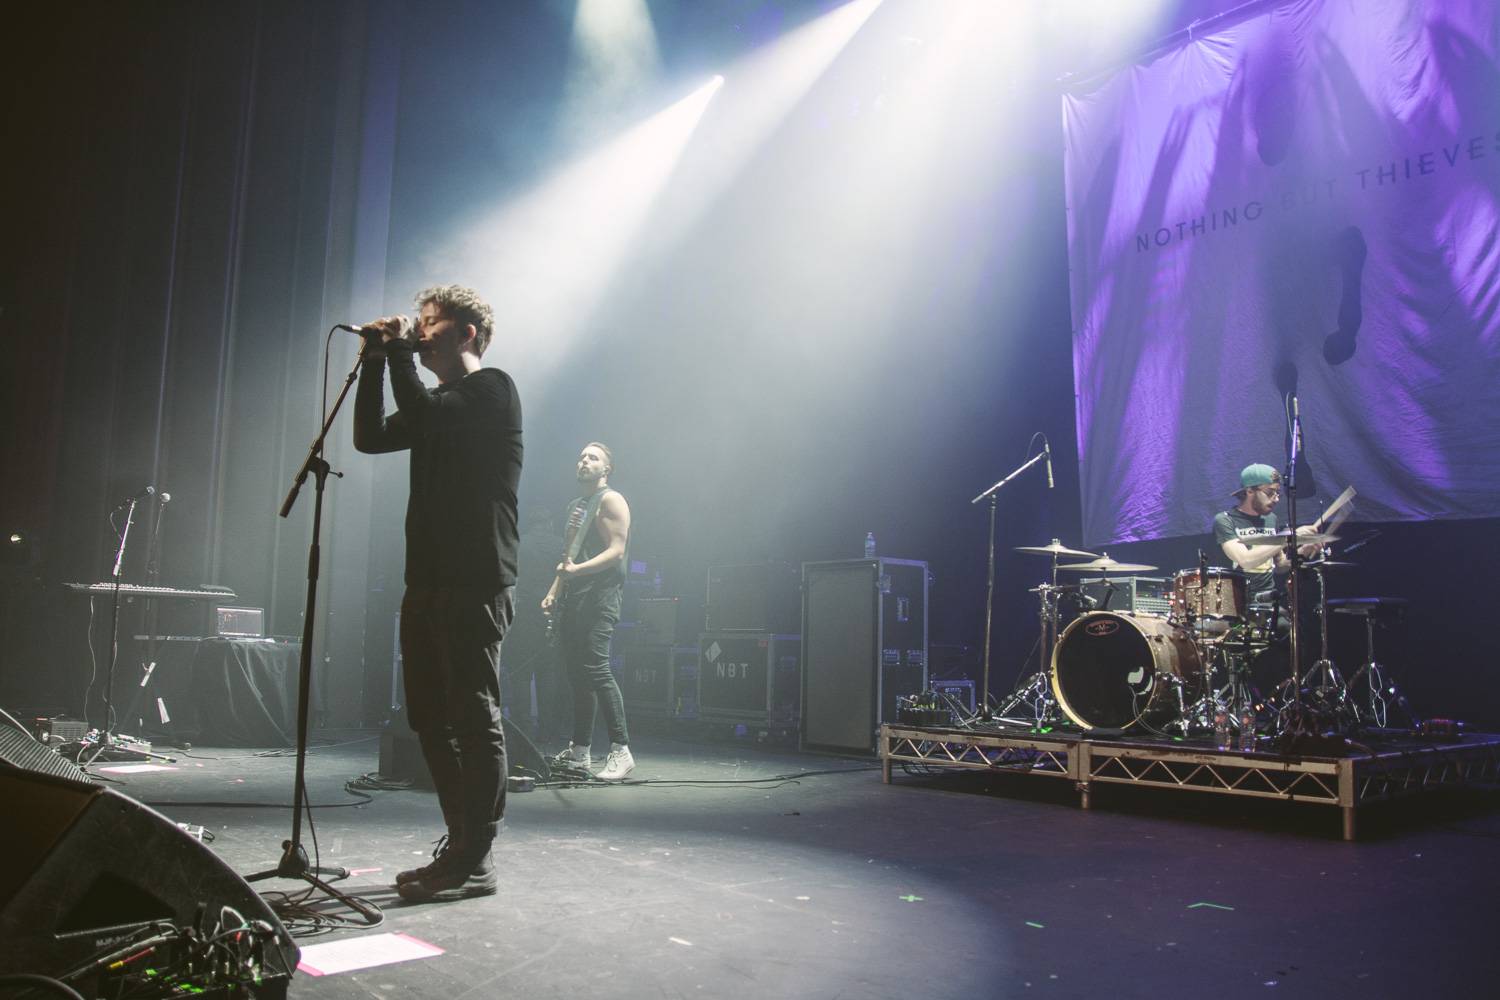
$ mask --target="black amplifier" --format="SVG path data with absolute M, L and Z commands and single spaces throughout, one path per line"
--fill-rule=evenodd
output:
M 1167 616 L 1171 609 L 1171 582 L 1164 578 L 1129 576 L 1081 581 L 1080 592 L 1091 601 L 1085 603 L 1084 611 L 1103 610 L 1127 613 Z
M 614 658 L 615 673 L 625 702 L 627 715 L 657 718 L 670 718 L 678 715 L 683 693 L 683 675 L 688 667 L 696 665 L 698 650 L 696 646 L 676 646 L 658 643 L 644 643 L 623 648 Z
M 800 578 L 796 568 L 786 563 L 766 563 L 716 566 L 709 569 L 706 593 L 706 622 L 703 630 L 710 632 L 741 631 L 787 634 L 798 632 L 801 618 Z
M 797 726 L 800 715 L 801 683 L 801 637 L 796 635 L 738 632 L 713 632 L 700 636 L 698 671 L 698 717 L 704 721 L 722 721 L 791 728 Z

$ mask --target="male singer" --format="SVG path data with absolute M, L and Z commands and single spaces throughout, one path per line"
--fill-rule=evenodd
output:
M 513 381 L 504 371 L 479 364 L 493 332 L 493 310 L 471 289 L 449 284 L 424 290 L 415 297 L 421 315 L 409 334 L 404 317 L 388 317 L 364 327 L 365 347 L 355 406 L 354 445 L 367 454 L 410 449 L 410 488 L 405 522 L 406 562 L 400 633 L 406 706 L 434 782 L 447 831 L 428 865 L 396 874 L 397 892 L 409 901 L 448 901 L 495 893 L 497 883 L 491 850 L 505 806 L 506 758 L 500 708 L 499 647 L 513 615 L 517 564 L 517 493 L 522 463 L 521 409 Z M 424 387 L 415 370 L 416 358 L 439 378 L 436 390 Z M 384 413 L 383 376 L 387 365 L 397 412 Z

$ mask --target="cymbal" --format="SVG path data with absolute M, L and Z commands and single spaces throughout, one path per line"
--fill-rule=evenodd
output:
M 1063 546 L 1058 539 L 1053 539 L 1048 545 L 1032 547 L 1016 547 L 1015 551 L 1022 553 L 1042 555 L 1065 556 L 1072 558 L 1099 558 L 1096 553 L 1073 549 Z
M 1119 562 L 1109 557 L 1106 552 L 1102 557 L 1095 558 L 1092 562 L 1060 565 L 1057 569 L 1082 572 L 1113 573 L 1121 573 L 1150 572 L 1159 568 L 1151 565 Z
M 1350 568 L 1359 566 L 1360 564 L 1351 561 L 1331 560 L 1312 560 L 1303 564 L 1305 568 L 1313 569 L 1336 568 Z
M 1320 546 L 1330 544 L 1339 540 L 1339 536 L 1325 533 L 1320 534 L 1314 533 L 1292 535 L 1281 531 L 1274 534 L 1242 537 L 1236 539 L 1248 547 L 1254 548 L 1269 546 L 1285 546 L 1294 536 L 1298 546 L 1315 544 Z

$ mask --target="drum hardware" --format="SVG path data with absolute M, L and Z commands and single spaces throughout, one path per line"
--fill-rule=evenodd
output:
M 1392 703 L 1406 714 L 1412 728 L 1420 728 L 1421 722 L 1412 712 L 1406 698 L 1375 657 L 1375 631 L 1378 626 L 1387 626 L 1401 620 L 1408 603 L 1404 598 L 1335 598 L 1327 602 L 1334 612 L 1360 616 L 1364 619 L 1367 642 L 1367 660 L 1350 679 L 1347 686 L 1349 694 L 1348 705 L 1356 724 L 1367 721 L 1379 728 L 1386 728 Z M 1364 696 L 1362 706 L 1356 691 Z
M 1059 620 L 1059 599 L 1064 595 L 1077 590 L 1076 586 L 1055 584 L 1056 554 L 1054 554 L 1054 584 L 1043 583 L 1027 591 L 1038 595 L 1039 635 L 1037 645 L 1039 660 L 1039 669 L 1030 675 L 997 706 L 994 715 L 1002 720 L 1040 727 L 1049 722 L 1058 721 L 1057 707 L 1051 696 L 1051 673 L 1049 667 L 1052 649 L 1055 644 Z M 1024 706 L 1027 710 L 1028 718 L 1021 718 L 1014 713 Z
M 1329 656 L 1328 625 L 1328 602 L 1323 560 L 1304 562 L 1304 567 L 1312 572 L 1317 581 L 1318 589 L 1317 613 L 1319 621 L 1320 656 L 1303 679 L 1304 693 L 1312 698 L 1315 705 L 1323 711 L 1336 717 L 1343 715 L 1350 692 Z
M 1051 557 L 1051 583 L 1043 583 L 1028 591 L 1038 595 L 1039 638 L 1038 643 L 1039 669 L 1025 679 L 998 705 L 994 714 L 1000 719 L 1040 727 L 1051 721 L 1058 721 L 1057 705 L 1053 702 L 1050 664 L 1053 650 L 1057 640 L 1059 617 L 1058 599 L 1064 593 L 1077 591 L 1077 585 L 1058 585 L 1059 558 L 1065 555 L 1071 558 L 1097 558 L 1096 554 L 1063 546 L 1055 537 L 1048 545 L 1016 547 L 1015 551 L 1025 554 L 1044 555 Z M 1030 718 L 1022 719 L 1012 714 L 1025 705 L 1029 710 Z

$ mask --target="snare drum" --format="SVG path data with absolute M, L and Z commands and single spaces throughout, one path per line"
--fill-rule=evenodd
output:
M 1063 631 L 1054 649 L 1052 687 L 1061 708 L 1069 718 L 1084 728 L 1128 729 L 1143 722 L 1164 721 L 1177 708 L 1172 684 L 1162 682 L 1163 677 L 1176 677 L 1185 682 L 1188 698 L 1194 697 L 1203 675 L 1200 655 L 1187 631 L 1162 618 L 1100 611 L 1080 616 Z
M 1246 578 L 1240 571 L 1210 566 L 1206 571 L 1206 585 L 1204 571 L 1196 568 L 1178 571 L 1174 576 L 1171 602 L 1172 616 L 1177 623 L 1204 627 L 1209 632 L 1225 632 L 1231 624 L 1246 620 L 1249 607 Z

